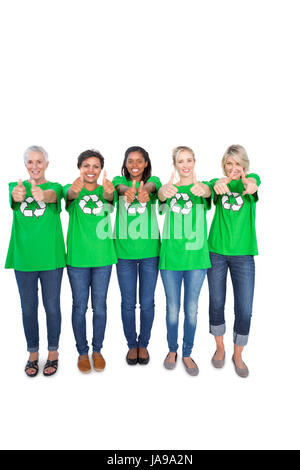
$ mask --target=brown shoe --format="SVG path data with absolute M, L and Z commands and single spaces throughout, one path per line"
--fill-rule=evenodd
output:
M 89 357 L 88 355 L 80 355 L 78 358 L 78 366 L 79 370 L 83 373 L 89 373 L 91 370 L 91 366 L 90 362 Z
M 105 368 L 106 364 L 106 363 L 101 353 L 94 353 L 92 354 L 94 369 L 97 371 L 101 371 Z

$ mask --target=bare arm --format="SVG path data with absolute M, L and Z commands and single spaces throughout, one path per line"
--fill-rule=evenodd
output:
M 44 198 L 45 199 L 43 199 L 45 203 L 56 203 L 57 201 L 57 195 L 55 191 L 53 190 L 46 190 L 42 192 L 44 193 Z
M 75 193 L 72 189 L 72 187 L 70 187 L 67 192 L 67 200 L 71 201 L 72 200 L 76 199 L 78 197 L 78 193 Z
M 124 194 L 128 189 L 128 187 L 126 185 L 120 184 L 116 186 L 117 193 L 120 195 L 124 195 Z
M 156 191 L 156 187 L 154 183 L 150 182 L 146 182 L 148 183 L 145 183 L 143 187 L 144 187 L 144 191 L 145 189 L 149 194 L 154 192 Z

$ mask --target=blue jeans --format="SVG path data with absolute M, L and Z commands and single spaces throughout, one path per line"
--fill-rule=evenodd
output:
M 84 355 L 88 354 L 89 348 L 86 336 L 86 313 L 88 305 L 90 287 L 91 289 L 91 297 L 93 313 L 93 335 L 92 342 L 93 352 L 97 353 L 101 350 L 103 343 L 106 325 L 107 313 L 107 307 L 106 303 L 108 287 L 111 275 L 112 265 L 102 267 L 84 268 L 67 266 L 67 270 L 71 287 L 73 300 L 72 313 L 72 322 L 73 330 L 76 342 L 76 347 L 79 355 Z
M 167 339 L 170 352 L 177 352 L 178 346 L 178 326 L 180 306 L 181 296 L 181 290 L 182 280 L 184 283 L 184 326 L 183 349 L 183 357 L 190 357 L 192 351 L 197 323 L 198 301 L 202 285 L 208 269 L 198 269 L 200 270 L 180 271 L 160 270 L 166 296 L 166 312 L 167 334 Z
M 141 347 L 146 348 L 149 342 L 154 316 L 155 303 L 154 302 L 154 296 L 158 273 L 158 256 L 152 258 L 138 259 L 134 260 L 130 259 L 119 259 L 117 265 L 117 275 L 121 293 L 121 313 L 124 332 L 127 342 L 129 348 L 134 348 Z M 137 297 L 137 279 L 139 276 L 139 292 L 140 314 L 140 333 L 137 339 L 135 312 Z
M 20 295 L 24 330 L 27 343 L 27 350 L 30 352 L 37 352 L 39 349 L 39 335 L 38 312 L 38 280 L 39 278 L 42 290 L 42 296 L 43 304 L 46 314 L 48 345 L 48 351 L 57 351 L 59 344 L 59 340 L 61 329 L 61 321 L 60 298 L 61 284 L 63 272 L 63 267 L 55 270 L 33 272 L 15 271 L 15 275 Z
M 234 310 L 235 316 L 233 341 L 236 345 L 243 346 L 247 345 L 251 320 L 254 290 L 255 272 L 255 268 L 254 257 L 249 255 L 237 256 L 226 256 L 210 252 L 210 257 L 212 266 L 208 271 L 209 297 L 209 306 L 210 332 L 215 336 L 223 336 L 226 330 L 224 313 L 224 309 L 226 297 L 226 287 L 227 273 L 229 268 L 232 281 L 234 297 Z

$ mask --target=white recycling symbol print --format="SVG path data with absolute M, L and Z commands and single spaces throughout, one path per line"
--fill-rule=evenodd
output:
M 141 215 L 142 214 L 145 212 L 147 205 L 147 203 L 140 203 L 137 196 L 135 196 L 135 198 L 139 203 L 139 205 L 138 206 L 134 205 L 133 207 L 133 203 L 131 203 L 125 202 L 124 205 L 129 215 L 136 215 L 137 213 Z
M 224 209 L 228 210 L 232 209 L 234 211 L 239 211 L 243 205 L 244 203 L 244 201 L 240 193 L 232 192 L 227 192 L 225 196 L 224 194 L 222 197 L 222 205 L 224 208 Z M 232 205 L 229 201 L 229 197 L 232 196 L 235 198 L 235 203 L 233 204 Z
M 30 196 L 25 199 L 20 205 L 20 209 L 22 213 L 25 217 L 32 217 L 34 216 L 38 218 L 39 217 L 43 216 L 44 213 L 46 209 L 46 203 L 42 201 L 36 201 Z M 35 201 L 37 203 L 37 207 L 33 210 L 28 208 L 28 205 Z
M 181 213 L 185 215 L 189 214 L 193 206 L 193 202 L 190 199 L 188 194 L 184 193 L 176 193 L 174 197 L 171 199 L 170 204 L 171 211 L 175 212 L 176 213 Z M 176 203 L 182 198 L 185 202 L 184 207 L 182 207 L 178 204 Z
M 100 214 L 101 211 L 103 207 L 103 202 L 99 199 L 97 195 L 93 194 L 91 195 L 86 195 L 79 201 L 79 205 L 82 210 L 85 214 L 92 214 L 96 215 Z M 90 200 L 94 202 L 95 206 L 96 207 L 90 208 L 91 207 L 86 207 L 87 204 Z

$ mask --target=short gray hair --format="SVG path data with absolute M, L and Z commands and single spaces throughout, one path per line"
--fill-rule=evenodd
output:
M 39 152 L 39 153 L 43 154 L 44 157 L 46 162 L 48 162 L 48 154 L 44 148 L 40 146 L 34 145 L 29 147 L 28 147 L 24 153 L 24 161 L 26 165 L 28 158 L 29 151 L 30 152 Z

